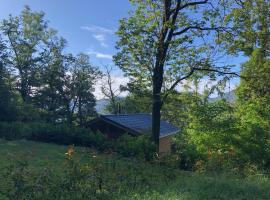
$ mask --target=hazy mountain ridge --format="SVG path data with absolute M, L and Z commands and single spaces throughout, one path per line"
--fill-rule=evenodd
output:
M 97 113 L 102 114 L 107 114 L 110 112 L 106 111 L 106 107 L 107 107 L 109 103 L 109 99 L 101 99 L 96 101 L 96 106 L 95 106 Z M 236 98 L 236 95 L 234 90 L 226 93 L 224 93 L 224 95 L 222 97 L 220 96 L 212 98 L 209 98 L 209 101 L 212 102 L 217 101 L 221 99 L 225 99 L 227 101 L 233 103 L 231 102 L 235 102 Z

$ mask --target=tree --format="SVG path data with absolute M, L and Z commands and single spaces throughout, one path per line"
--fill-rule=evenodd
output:
M 215 34 L 227 30 L 223 25 L 223 20 L 222 13 L 226 14 L 226 10 L 220 8 L 225 8 L 227 1 L 207 1 L 209 0 L 195 1 L 165 0 L 161 1 L 138 1 L 133 1 L 136 7 L 136 9 L 128 19 L 125 18 L 120 21 L 120 27 L 117 33 L 120 38 L 116 46 L 119 51 L 114 58 L 117 65 L 131 78 L 131 82 L 141 88 L 151 88 L 152 92 L 152 137 L 158 148 L 159 141 L 161 109 L 164 102 L 169 93 L 175 90 L 177 85 L 184 80 L 189 78 L 200 71 L 202 75 L 217 73 L 220 75 L 238 75 L 230 71 L 230 66 L 221 66 L 215 65 L 215 53 L 217 52 L 213 41 Z
M 9 85 L 10 75 L 7 70 L 5 66 L 7 65 L 7 56 L 8 56 L 5 45 L 0 37 L 0 121 L 6 121 L 15 120 L 17 116 L 16 117 L 17 112 L 16 107 L 16 101 L 15 96 L 12 91 Z
M 270 76 L 270 61 L 269 57 L 270 47 L 270 18 L 268 17 L 270 14 L 270 2 L 266 0 L 248 0 L 244 1 L 237 1 L 238 4 L 227 17 L 227 23 L 232 25 L 233 35 L 224 34 L 223 41 L 229 53 L 234 55 L 241 54 L 245 55 L 249 60 L 242 65 L 241 76 L 246 77 L 241 79 L 239 87 L 237 89 L 237 106 L 236 113 L 238 121 L 238 125 L 240 130 L 238 138 L 238 147 L 244 156 L 248 161 L 256 163 L 256 165 L 260 165 L 268 167 L 270 166 L 269 148 L 270 140 L 269 134 L 270 128 L 269 124 L 270 118 L 270 109 L 269 105 L 270 99 Z
M 70 84 L 71 79 L 70 78 L 69 71 L 74 62 L 75 58 L 71 55 L 64 55 L 63 51 L 67 42 L 63 38 L 53 37 L 48 46 L 48 52 L 46 56 L 42 60 L 42 66 L 43 67 L 39 68 L 40 78 L 39 86 L 35 95 L 33 98 L 36 106 L 44 111 L 44 119 L 49 122 L 53 123 L 66 121 L 71 125 L 72 119 L 72 114 L 70 114 Z
M 119 95 L 121 94 L 121 90 L 119 86 L 119 88 L 115 88 L 115 82 L 113 79 L 112 75 L 113 71 L 113 67 L 111 66 L 105 66 L 105 72 L 103 75 L 103 80 L 101 88 L 101 91 L 104 96 L 109 99 L 109 110 L 114 114 L 118 114 L 119 112 Z
M 75 62 L 73 67 L 71 70 L 71 89 L 70 89 L 72 96 L 72 102 L 73 106 L 72 110 L 77 110 L 77 112 L 78 122 L 80 126 L 84 126 L 88 119 L 92 117 L 96 114 L 95 108 L 96 102 L 95 98 L 93 94 L 94 90 L 94 86 L 96 82 L 100 77 L 101 74 L 99 70 L 95 67 L 91 65 L 89 60 L 89 56 L 85 54 L 80 54 L 76 57 Z
M 6 43 L 9 53 L 9 62 L 11 67 L 17 71 L 13 75 L 17 75 L 18 89 L 24 102 L 29 102 L 33 93 L 34 88 L 38 86 L 39 69 L 42 59 L 46 53 L 46 48 L 47 40 L 55 32 L 47 28 L 47 23 L 44 19 L 44 13 L 38 12 L 32 12 L 28 6 L 26 6 L 19 17 L 15 17 L 11 16 L 7 19 L 3 20 L 1 26 L 1 30 L 5 38 Z
M 244 54 L 249 60 L 242 65 L 241 75 L 247 78 L 242 79 L 238 88 L 237 89 L 237 106 L 236 113 L 238 120 L 239 129 L 240 129 L 238 145 L 244 156 L 253 162 L 266 166 L 270 166 L 269 148 L 268 148 L 270 140 L 269 132 L 270 130 L 269 122 L 270 118 L 270 109 L 269 105 L 270 99 L 270 76 L 270 61 L 269 57 L 270 47 L 270 34 L 269 30 L 270 26 L 270 2 L 266 0 L 248 0 L 244 1 L 238 1 L 238 6 L 233 9 L 231 13 L 227 17 L 227 23 L 232 25 L 233 34 L 225 34 L 223 40 L 225 46 L 230 54 Z

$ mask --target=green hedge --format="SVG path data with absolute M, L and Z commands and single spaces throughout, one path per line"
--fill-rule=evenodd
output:
M 85 128 L 71 127 L 64 125 L 54 125 L 46 123 L 39 123 L 5 122 L 0 122 L 0 138 L 3 138 L 7 140 L 13 140 L 24 139 L 57 144 L 68 145 L 73 144 L 79 146 L 93 147 L 98 150 L 102 151 L 110 149 L 126 157 L 132 157 L 136 156 L 145 158 L 146 159 L 150 159 L 152 156 L 155 148 L 149 141 L 149 137 L 143 136 L 133 137 L 126 134 L 122 136 L 116 140 L 110 140 L 103 134 L 98 132 L 94 133 Z
M 69 127 L 65 125 L 54 125 L 46 123 L 30 123 L 14 122 L 10 123 L 6 122 L 0 122 L 0 137 L 8 140 L 12 140 L 25 139 L 44 142 L 60 144 L 67 145 L 72 144 L 80 146 L 86 146 L 100 148 L 101 150 L 105 148 L 106 138 L 103 134 L 99 133 L 93 133 L 86 129 L 75 127 Z

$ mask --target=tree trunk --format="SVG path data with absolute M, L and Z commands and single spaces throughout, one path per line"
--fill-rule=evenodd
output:
M 82 128 L 83 123 L 83 119 L 81 118 L 83 118 L 82 113 L 82 108 L 81 99 L 79 96 L 78 105 L 78 110 L 79 120 L 79 124 Z
M 154 94 L 153 92 L 153 96 L 152 113 L 152 138 L 156 146 L 157 153 L 159 150 L 159 144 L 160 126 L 160 120 L 161 116 L 160 112 L 161 108 L 161 102 L 160 95 L 158 94 Z
M 21 95 L 23 102 L 27 102 L 28 98 L 28 87 L 27 80 L 24 75 L 22 71 L 20 71 L 21 81 L 19 91 Z
M 157 64 L 155 68 L 154 67 L 153 80 L 153 84 L 152 103 L 152 138 L 156 146 L 156 151 L 159 152 L 159 142 L 160 130 L 160 126 L 161 112 L 160 114 L 162 104 L 161 99 L 161 91 L 163 80 L 163 65 L 161 65 Z M 161 63 L 158 61 L 157 61 L 157 63 Z

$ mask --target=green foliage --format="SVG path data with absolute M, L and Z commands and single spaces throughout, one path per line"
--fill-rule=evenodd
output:
M 210 35 L 215 39 L 215 34 L 210 30 L 203 30 L 189 28 L 181 34 L 176 34 L 188 27 L 214 27 L 221 23 L 219 16 L 223 14 L 217 11 L 225 6 L 227 1 L 223 1 L 223 3 L 213 5 L 215 8 L 203 3 L 196 6 L 183 6 L 188 2 L 168 1 L 167 4 L 161 1 L 132 1 L 134 5 L 134 9 L 132 9 L 128 18 L 124 18 L 120 20 L 120 25 L 117 34 L 120 38 L 116 46 L 118 51 L 114 58 L 115 63 L 119 66 L 130 79 L 130 86 L 142 91 L 153 88 L 153 79 L 156 65 L 162 63 L 167 67 L 159 66 L 159 69 L 162 73 L 162 86 L 165 90 L 180 77 L 184 76 L 189 73 L 192 67 L 199 65 L 212 65 L 211 61 L 214 57 L 213 51 L 214 47 L 214 43 L 209 43 L 203 39 Z M 177 3 L 184 8 L 177 11 Z M 171 10 L 166 17 L 166 9 Z M 168 39 L 170 34 L 175 34 L 171 39 Z M 159 52 L 159 48 L 162 48 L 162 53 Z M 173 19 L 173 14 L 176 18 L 175 22 Z
M 8 121 L 15 120 L 16 118 L 17 111 L 15 106 L 16 102 L 16 97 L 10 89 L 9 86 L 10 82 L 11 82 L 9 74 L 6 67 L 7 63 L 7 49 L 0 35 L 0 121 Z
M 242 78 L 237 92 L 236 117 L 239 134 L 236 141 L 241 155 L 246 161 L 260 166 L 269 167 L 270 165 L 269 148 L 270 140 L 269 133 L 270 129 L 269 124 L 270 114 L 270 109 L 269 104 L 270 100 L 269 83 L 270 63 L 269 61 L 270 35 L 269 31 L 270 23 L 268 16 L 270 12 L 270 5 L 268 0 L 253 0 L 251 1 L 243 1 L 239 6 L 235 7 L 227 17 L 228 23 L 232 25 L 233 30 L 235 34 L 225 34 L 226 38 L 223 40 L 227 46 L 228 52 L 237 54 L 242 53 L 248 56 L 249 60 L 243 64 L 241 74 Z
M 95 134 L 86 129 L 74 127 L 69 127 L 65 125 L 55 125 L 44 123 L 34 122 L 36 123 L 28 123 L 16 122 L 10 123 L 0 122 L 0 137 L 9 140 L 26 139 L 51 143 L 62 144 L 66 145 L 73 144 L 81 146 L 90 146 L 95 147 L 98 149 L 104 150 L 105 138 L 104 134 L 98 133 Z
M 119 105 L 120 105 L 122 109 L 122 113 L 150 113 L 151 111 L 151 97 L 150 93 L 146 94 L 136 93 L 136 91 L 132 91 L 129 95 L 124 98 L 119 100 Z
M 127 134 L 123 134 L 116 142 L 116 148 L 117 152 L 124 156 L 129 157 L 139 157 L 149 160 L 153 159 L 154 154 L 155 150 L 155 146 L 150 142 L 150 137 L 147 135 L 136 136 L 131 136 Z
M 221 100 L 216 102 L 211 103 L 207 102 L 191 106 L 190 111 L 190 121 L 189 125 L 187 129 L 187 133 L 191 141 L 196 145 L 199 152 L 205 153 L 209 150 L 218 150 L 225 149 L 229 146 L 233 144 L 232 139 L 233 141 L 234 134 L 237 134 L 237 130 L 235 127 L 235 120 L 233 111 L 233 107 L 225 101 Z
M 94 85 L 96 81 L 100 76 L 100 72 L 97 68 L 92 66 L 89 61 L 90 57 L 88 55 L 84 54 L 79 54 L 75 60 L 74 66 L 71 71 L 71 86 L 70 90 L 72 95 L 72 99 L 71 102 L 73 102 L 72 111 L 73 113 L 75 108 L 76 109 L 78 110 L 77 117 L 77 122 L 80 126 L 84 126 L 91 116 L 95 116 L 96 114 L 95 108 L 94 108 L 96 104 L 94 95 L 93 94 L 94 89 Z
M 103 134 L 99 132 L 93 133 L 87 129 L 75 127 L 70 127 L 62 124 L 54 125 L 46 123 L 38 122 L 30 123 L 14 122 L 10 123 L 4 122 L 0 122 L 0 138 L 3 138 L 7 140 L 11 140 L 26 139 L 36 141 L 66 145 L 73 144 L 77 146 L 93 147 L 100 151 L 107 151 L 112 150 L 116 152 L 125 157 L 136 157 L 144 159 L 149 160 L 153 159 L 154 151 L 154 147 L 147 136 L 143 135 L 135 137 L 125 134 L 118 139 L 114 141 L 109 139 Z
M 231 7 L 231 11 L 226 17 L 226 22 L 231 26 L 231 30 L 225 34 L 220 39 L 221 42 L 225 44 L 225 46 L 231 54 L 243 53 L 247 56 L 250 57 L 256 49 L 260 46 L 265 50 L 269 49 L 269 28 L 270 20 L 265 16 L 268 16 L 270 12 L 270 6 L 269 1 L 265 0 L 246 0 L 240 2 Z
M 269 76 L 266 75 L 269 74 L 270 70 L 269 64 L 270 64 L 269 60 L 261 55 L 260 50 L 256 50 L 252 55 L 249 61 L 243 65 L 243 70 L 242 74 L 246 76 L 256 77 L 258 78 L 253 78 L 242 80 L 237 92 L 238 96 L 237 103 L 237 116 L 240 133 L 238 140 L 239 147 L 244 155 L 249 162 L 253 162 L 260 165 L 268 167 L 270 166 L 269 148 L 270 140 L 269 132 L 270 130 L 269 121 L 270 117 L 269 112 L 270 114 L 269 100 L 270 102 L 269 83 Z
M 234 109 L 231 104 L 223 100 L 218 101 L 214 102 L 203 101 L 199 99 L 192 104 L 188 109 L 187 113 L 188 121 L 187 127 L 184 128 L 182 135 L 176 136 L 175 141 L 176 149 L 176 153 L 179 154 L 180 160 L 180 166 L 189 169 L 196 168 L 196 164 L 211 165 L 213 169 L 214 164 L 210 164 L 212 161 L 210 160 L 218 160 L 219 158 L 215 159 L 214 156 L 218 154 L 219 151 L 222 155 L 225 151 L 226 152 L 236 151 L 237 147 L 236 142 L 236 138 L 238 135 L 238 130 L 236 124 L 236 120 L 234 114 Z M 217 169 L 222 166 L 217 164 L 214 168 Z M 234 159 L 234 155 L 231 158 L 232 161 Z
M 42 60 L 44 55 L 46 55 L 47 45 L 47 38 L 53 31 L 47 28 L 47 22 L 44 18 L 44 13 L 40 12 L 32 12 L 30 8 L 26 6 L 19 17 L 14 17 L 10 15 L 8 19 L 4 19 L 1 24 L 0 28 L 3 35 L 7 38 L 6 43 L 7 48 L 9 52 L 8 58 L 10 69 L 17 72 L 13 74 L 20 81 L 17 81 L 18 90 L 20 93 L 22 98 L 24 102 L 29 102 L 33 93 L 32 87 L 38 87 L 39 75 L 40 75 L 39 68 L 42 64 L 41 60 Z
M 71 125 L 77 125 L 84 126 L 86 122 L 93 117 L 96 113 L 94 108 L 95 104 L 95 99 L 93 94 L 95 82 L 99 76 L 99 72 L 97 68 L 92 66 L 89 60 L 89 56 L 84 54 L 80 54 L 76 57 L 70 54 L 63 53 L 67 43 L 63 38 L 58 36 L 56 31 L 48 27 L 48 23 L 43 12 L 34 12 L 26 5 L 21 14 L 17 17 L 10 15 L 9 18 L 2 20 L 0 26 L 0 38 L 5 38 L 5 40 L 0 39 L 0 89 L 1 93 L 0 110 L 7 119 L 0 118 L 1 120 L 36 121 L 40 121 L 52 123 L 65 123 Z

